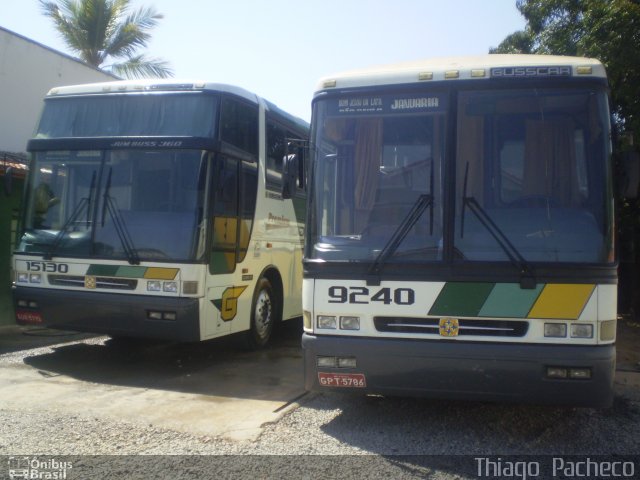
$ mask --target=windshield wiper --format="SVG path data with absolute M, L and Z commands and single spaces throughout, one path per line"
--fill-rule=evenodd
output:
M 106 216 L 106 211 L 110 214 L 117 234 L 129 263 L 132 265 L 140 265 L 140 259 L 132 241 L 123 218 L 113 199 L 109 194 L 111 183 L 112 173 L 112 169 L 110 168 L 103 198 L 103 204 L 101 226 L 104 228 Z
M 380 280 L 379 275 L 381 268 L 388 258 L 395 252 L 411 229 L 429 206 L 433 207 L 433 196 L 430 194 L 422 194 L 417 199 L 406 216 L 398 226 L 389 240 L 374 260 L 367 272 L 367 285 L 380 285 Z M 430 221 L 431 232 L 433 228 L 433 210 Z
M 88 208 L 90 202 L 88 198 L 81 198 L 69 217 L 62 226 L 48 249 L 43 255 L 43 260 L 51 260 L 53 256 L 69 228 L 80 216 L 84 208 Z
M 534 289 L 536 286 L 536 278 L 532 267 L 488 214 L 481 206 L 473 196 L 467 196 L 467 185 L 469 165 L 467 162 L 465 173 L 463 188 L 463 197 L 461 215 L 461 239 L 464 235 L 464 223 L 465 209 L 467 206 L 480 222 L 496 241 L 507 256 L 512 264 L 517 268 L 520 274 L 520 285 L 522 289 Z

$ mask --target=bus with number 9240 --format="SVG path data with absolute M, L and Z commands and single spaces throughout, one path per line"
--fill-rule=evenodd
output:
M 614 210 L 607 80 L 603 65 L 594 59 L 551 56 L 493 55 L 477 57 L 437 59 L 358 70 L 322 78 L 314 95 L 310 140 L 312 147 L 303 286 L 305 388 L 309 390 L 365 392 L 375 394 L 595 406 L 611 405 L 615 357 L 617 275 L 614 248 Z

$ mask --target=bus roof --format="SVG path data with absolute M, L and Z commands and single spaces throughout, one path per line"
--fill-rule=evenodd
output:
M 605 69 L 599 61 L 591 58 L 562 56 L 510 54 L 490 54 L 479 56 L 437 58 L 394 64 L 377 66 L 345 72 L 320 78 L 315 91 L 323 91 L 339 88 L 418 83 L 434 81 L 479 80 L 500 76 L 507 77 L 529 77 L 572 76 L 606 78 Z
M 53 88 L 47 93 L 46 98 L 79 95 L 89 95 L 119 93 L 170 92 L 205 91 L 228 93 L 241 97 L 255 104 L 264 104 L 266 109 L 275 112 L 300 128 L 308 129 L 308 123 L 301 119 L 282 110 L 272 103 L 247 90 L 233 85 L 196 80 L 156 79 L 145 79 L 143 80 L 127 80 L 63 86 Z

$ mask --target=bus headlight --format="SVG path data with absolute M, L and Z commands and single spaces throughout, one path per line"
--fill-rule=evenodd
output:
M 547 337 L 564 338 L 567 334 L 567 325 L 563 323 L 544 323 L 544 336 Z
M 360 318 L 356 316 L 340 316 L 340 329 L 345 330 L 360 330 Z
M 147 284 L 147 291 L 154 292 L 158 292 L 162 290 L 162 286 L 160 281 L 148 281 Z
M 164 292 L 173 293 L 177 293 L 178 289 L 177 282 L 173 281 L 163 282 L 163 290 Z
M 593 338 L 593 325 L 589 324 L 572 324 L 570 330 L 572 338 Z
M 29 282 L 31 283 L 35 283 L 40 284 L 41 282 L 41 274 L 37 273 L 33 273 L 29 275 Z
M 337 320 L 335 316 L 318 315 L 317 320 L 317 327 L 320 329 L 337 329 Z
M 29 279 L 29 274 L 27 273 L 17 273 L 17 282 L 22 283 L 28 283 Z

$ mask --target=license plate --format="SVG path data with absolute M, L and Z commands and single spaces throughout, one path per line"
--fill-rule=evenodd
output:
M 17 321 L 22 324 L 42 324 L 43 320 L 39 312 L 25 311 L 17 310 L 16 315 Z
M 366 388 L 366 380 L 364 374 L 356 373 L 332 373 L 318 372 L 318 378 L 320 385 L 328 387 L 362 388 Z

